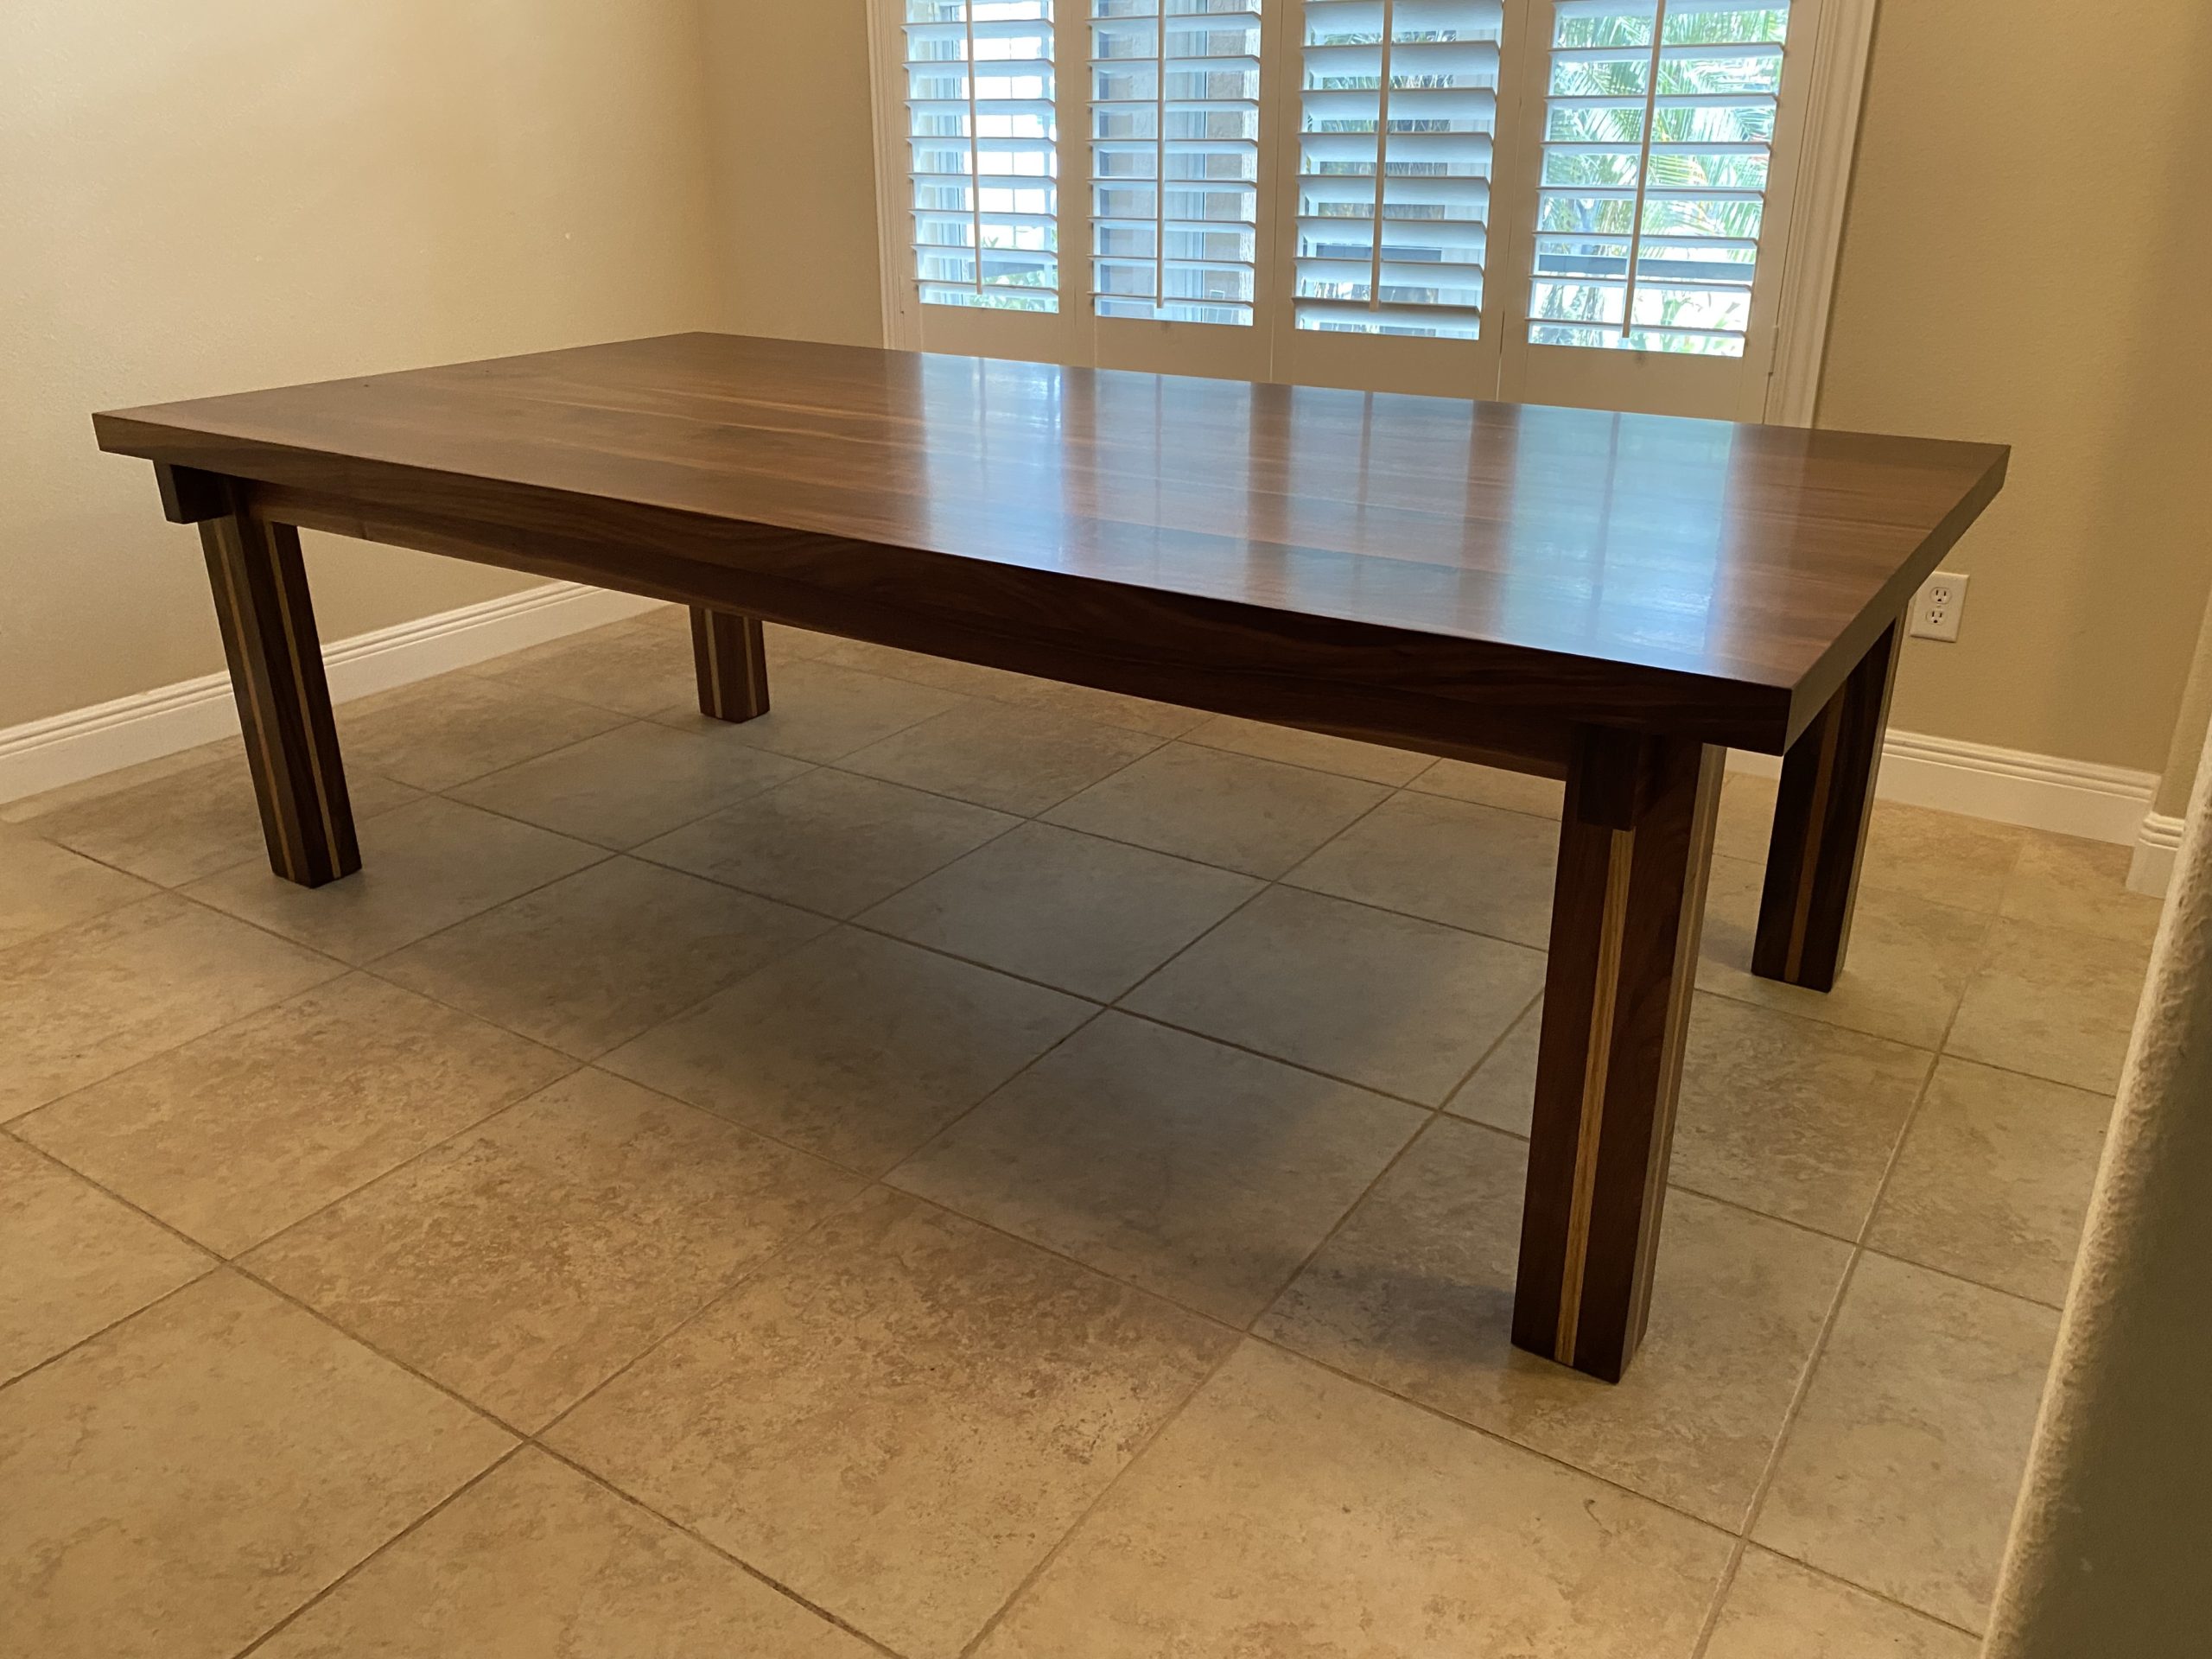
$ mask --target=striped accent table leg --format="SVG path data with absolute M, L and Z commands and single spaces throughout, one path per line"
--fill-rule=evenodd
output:
M 296 529 L 259 522 L 239 510 L 199 520 L 211 585 L 272 868 L 280 877 L 308 887 L 319 887 L 359 869 L 360 859 Z
M 700 710 L 707 717 L 740 723 L 767 713 L 770 706 L 762 623 L 757 619 L 696 606 L 690 607 Z
M 1784 756 L 1751 964 L 1758 976 L 1824 992 L 1832 988 L 1843 964 L 1897 666 L 1897 626 L 1887 629 Z
M 1716 747 L 1606 731 L 1587 731 L 1571 764 L 1558 860 L 1513 1330 L 1516 1345 L 1610 1382 L 1624 1374 L 1646 1325 L 1722 766 Z

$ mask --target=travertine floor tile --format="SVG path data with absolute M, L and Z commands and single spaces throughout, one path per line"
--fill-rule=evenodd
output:
M 820 661 L 978 698 L 1016 703 L 1030 683 L 1027 677 L 1006 671 L 853 639 L 824 635 L 817 637 L 817 658 Z
M 342 972 L 338 963 L 184 899 L 163 894 L 0 952 L 0 1120 L 10 1118 Z
M 7 1608 L 10 1646 L 44 1659 L 226 1659 L 499 1457 L 512 1440 L 476 1414 L 264 1289 L 218 1270 L 0 1392 L 0 1488 L 15 1500 L 0 1505 L 0 1607 Z
M 1046 824 L 1026 823 L 861 915 L 863 925 L 1102 1001 L 1122 994 L 1261 888 L 1255 879 Z
M 853 1194 L 859 1183 L 816 1160 L 606 1073 L 581 1071 L 280 1235 L 246 1258 L 251 1269 L 378 1346 L 527 1431 L 543 1426 L 703 1305 L 736 1274 Z
M 1048 710 L 1165 739 L 1184 735 L 1210 717 L 1203 711 L 1122 693 L 1026 676 L 993 691 L 992 696 L 1022 707 Z
M 2055 1306 L 2063 1300 L 2113 1104 L 2109 1097 L 1947 1057 L 1940 1062 L 1886 1188 L 1867 1242 L 1873 1249 Z
M 1999 913 L 2012 918 L 2094 934 L 2147 947 L 2153 939 L 2163 906 L 2160 899 L 2128 891 L 2125 884 L 2131 859 L 2130 848 L 2054 835 L 2024 833 L 2019 857 L 2005 887 Z
M 1108 1013 L 1034 1065 L 893 1173 L 891 1182 L 1218 1318 L 1241 1325 L 1258 1313 L 1423 1121 L 1417 1109 L 1123 1014 Z
M 1397 795 L 1339 835 L 1298 866 L 1285 878 L 1290 884 L 1544 949 L 1548 942 L 1558 830 L 1556 823 L 1531 815 L 1410 791 Z
M 2013 826 L 1878 799 L 1872 809 L 1861 876 L 1862 885 L 1982 913 L 1995 911 L 2024 836 Z M 1725 780 L 1715 848 L 1721 855 L 1763 865 L 1767 855 L 1777 784 L 1774 779 L 1732 772 Z
M 1969 1630 L 1982 1629 L 2058 1325 L 2055 1311 L 1872 1253 L 1862 1258 L 1779 1462 L 1753 1535 L 1761 1543 Z
M 1678 1109 L 1671 1178 L 1675 1184 L 1847 1239 L 1855 1238 L 1866 1221 L 1883 1174 L 1934 1061 L 1917 1049 L 1701 994 L 1694 1000 Z
M 682 631 L 641 618 L 619 622 L 505 655 L 473 671 L 510 690 L 558 701 L 576 701 L 641 718 L 672 707 L 696 703 L 696 684 L 687 609 L 671 607 L 682 622 Z
M 257 1659 L 861 1659 L 875 1651 L 673 1527 L 546 1454 L 527 1447 L 366 1566 L 257 1651 Z
M 1349 776 L 1386 785 L 1404 785 L 1429 768 L 1431 757 L 1413 752 L 1230 715 L 1208 716 L 1182 735 L 1192 744 Z
M 1858 1237 L 1934 1058 L 1922 1051 L 1701 993 L 1694 999 L 1673 1147 L 1671 1178 L 1675 1184 L 1848 1240 Z M 1541 1015 L 1541 1003 L 1516 1026 L 1447 1105 L 1453 1113 L 1525 1138 L 1530 1131 Z
M 661 866 L 622 856 L 591 867 L 455 925 L 378 962 L 376 972 L 580 1058 L 592 1058 L 690 1006 L 833 925 L 822 918 Z
M 741 722 L 713 722 L 688 709 L 663 714 L 659 718 L 690 732 L 723 734 L 728 741 L 804 761 L 834 762 L 868 745 L 970 702 L 960 695 L 811 659 L 779 661 L 771 647 L 769 713 Z
M 2157 910 L 2119 890 L 2125 851 L 1879 803 L 1843 982 L 1825 996 L 1748 974 L 1773 783 L 1726 780 L 1649 1334 L 1626 1383 L 1611 1389 L 1512 1351 L 1508 1336 L 1560 784 L 771 626 L 771 715 L 734 725 L 696 715 L 686 612 L 676 607 L 340 709 L 366 870 L 315 893 L 270 879 L 237 739 L 0 807 L 1 1649 L 227 1659 L 362 1563 L 260 1650 L 276 1656 L 740 1652 L 855 1659 L 877 1639 L 914 1659 L 1065 1656 L 1689 1657 L 1702 1616 L 1719 1618 L 1704 1659 L 1967 1659 L 2012 1505 L 2081 1214 Z M 531 1447 L 397 1537 L 512 1443 L 401 1362 L 581 1454 L 677 1525 Z M 1769 1456 L 1774 1492 L 1720 1606 L 1709 1599 Z M 1823 1357 L 1809 1354 L 1878 1186 L 1884 1198 Z M 203 1255 L 133 1205 L 327 1311 L 329 1324 Z M 1234 1339 L 1218 1319 L 1257 1334 L 1194 1399 Z
M 803 1595 L 915 1659 L 950 1659 L 1193 1389 L 1230 1338 L 1192 1316 L 988 1230 L 878 1188 L 723 1300 L 551 1430 L 552 1444 Z
M 234 1255 L 565 1073 L 573 1063 L 553 1052 L 376 979 L 353 974 L 125 1071 L 17 1120 L 16 1132 L 222 1255 Z
M 656 602 L 636 615 L 613 626 L 654 630 L 677 637 L 688 642 L 690 637 L 688 607 L 673 602 Z M 796 635 L 798 631 L 783 629 L 777 624 L 765 624 L 772 634 L 789 633 Z
M 1492 1131 L 1442 1118 L 1389 1170 L 1256 1329 L 1304 1353 L 1732 1530 L 1740 1527 L 1849 1259 L 1849 1246 L 1678 1191 L 1667 1199 L 1649 1335 L 1624 1382 L 1609 1386 L 1512 1348 L 1510 1332 L 1526 1168 L 1526 1146 Z
M 623 723 L 624 715 L 601 707 L 467 673 L 452 673 L 337 706 L 335 712 L 341 749 L 349 764 L 423 790 L 440 790 L 563 747 Z
M 1052 712 L 977 702 L 935 717 L 847 756 L 841 764 L 847 769 L 1002 810 L 1027 814 L 1041 812 L 1160 746 L 1159 737 Z
M 1982 967 L 1967 989 L 1945 1048 L 1953 1054 L 2109 1095 L 2116 1090 L 2147 966 L 2148 946 L 2001 918 L 1993 927 Z
M 1700 989 L 1931 1050 L 1938 1046 L 1979 961 L 1991 924 L 1986 915 L 1864 885 L 1859 891 L 1843 970 L 1832 991 L 1822 993 L 1756 976 L 1750 972 L 1763 874 L 1760 867 L 1716 856 L 1711 868 L 1698 978 Z
M 1385 797 L 1387 790 L 1365 781 L 1185 743 L 1168 745 L 1057 807 L 1047 816 L 1053 823 L 1269 879 L 1281 874 Z
M 1963 1632 L 1806 1569 L 1796 1563 L 1753 1547 L 1740 1561 L 1704 1659 L 1976 1659 L 1981 1643 Z
M 49 840 L 152 882 L 174 887 L 247 861 L 266 860 L 266 846 L 251 777 L 242 749 L 40 816 L 32 827 Z M 345 767 L 347 794 L 358 823 L 416 798 L 419 791 L 380 776 L 348 754 Z
M 1995 910 L 2025 835 L 2012 826 L 1890 801 L 1877 800 L 1871 811 L 1861 879 L 1865 884 L 1953 906 L 1986 912 Z
M 1715 818 L 1714 849 L 1716 855 L 1763 865 L 1768 855 L 1777 790 L 1777 779 L 1732 770 L 1725 774 Z
M 1410 789 L 1558 820 L 1563 809 L 1564 785 L 1559 780 L 1448 759 L 1440 760 L 1412 780 Z
M 213 1260 L 66 1169 L 5 1136 L 0 1137 L 0 1383 L 5 1382 L 211 1268 Z
M 1445 1104 L 1447 1113 L 1500 1129 L 1526 1140 L 1532 1131 L 1534 1094 L 1544 1005 L 1541 995 L 1490 1052 L 1459 1090 Z
M 755 748 L 663 724 L 642 721 L 626 725 L 461 785 L 451 791 L 454 798 L 606 847 L 628 848 L 675 829 L 739 799 L 804 773 L 805 764 Z
M 839 916 L 854 915 L 1013 827 L 1019 820 L 984 808 L 844 772 L 822 769 L 641 846 L 639 856 L 804 907 Z
M 1265 892 L 1125 998 L 1127 1007 L 1166 1021 L 1428 1104 L 1440 1102 L 1535 997 L 1542 984 L 1543 957 L 1535 950 L 1406 917 L 1286 887 Z
M 0 823 L 32 824 L 61 809 L 119 792 L 150 780 L 194 770 L 211 760 L 227 759 L 244 765 L 243 739 L 235 735 L 96 775 L 0 804 Z
M 1509 1653 L 1534 1659 L 1687 1659 L 1728 1554 L 1727 1536 L 1679 1515 L 1249 1341 L 1154 1442 L 978 1649 L 979 1659 L 1161 1659 L 1188 1655 L 1357 1655 L 1364 1659 Z
M 427 798 L 359 824 L 364 868 L 348 877 L 313 889 L 282 880 L 258 861 L 195 882 L 189 896 L 349 963 L 361 964 L 607 856 L 605 849 L 441 798 Z
M 156 890 L 143 881 L 45 840 L 26 830 L 0 826 L 0 951 L 151 895 Z
M 1076 1027 L 1094 1010 L 1074 998 L 902 943 L 849 928 L 815 941 L 606 1057 L 607 1068 L 865 1173 L 880 1174 Z
M 769 652 L 772 671 L 787 659 L 816 659 L 823 655 L 826 647 L 837 644 L 836 638 L 809 630 L 769 621 L 763 624 L 765 640 Z M 641 625 L 674 628 L 690 638 L 690 622 L 686 607 L 671 606 L 639 619 Z

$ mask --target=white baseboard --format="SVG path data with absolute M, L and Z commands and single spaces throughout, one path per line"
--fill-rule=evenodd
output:
M 2152 773 L 1891 729 L 1888 734 L 1876 785 L 1880 798 L 2116 844 L 2135 842 L 2152 798 L 2158 778 Z M 1737 751 L 1730 754 L 1731 769 L 1769 777 L 1779 774 L 1779 757 Z
M 2126 886 L 2133 892 L 2161 897 L 2167 893 L 2186 822 L 2180 817 L 2153 812 L 2146 814 L 2135 839 Z
M 658 601 L 569 582 L 556 582 L 334 642 L 325 652 L 327 675 L 334 701 L 344 702 L 643 613 Z M 0 802 L 10 801 L 235 734 L 238 726 L 228 673 L 216 673 L 0 731 Z

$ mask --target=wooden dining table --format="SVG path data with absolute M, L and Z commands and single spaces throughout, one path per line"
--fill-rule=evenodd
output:
M 692 333 L 99 413 L 99 447 L 152 461 L 167 517 L 199 526 L 273 868 L 309 887 L 345 877 L 360 863 L 297 533 L 302 526 L 687 604 L 702 712 L 743 721 L 769 708 L 763 620 L 1008 671 L 1565 779 L 1513 1325 L 1517 1345 L 1608 1381 L 1623 1376 L 1646 1328 L 1718 796 L 1726 748 L 1784 756 L 1752 963 L 1760 976 L 1826 991 L 1842 965 L 1905 610 L 1915 591 L 2001 486 L 2008 451 L 1993 445 L 1128 372 Z

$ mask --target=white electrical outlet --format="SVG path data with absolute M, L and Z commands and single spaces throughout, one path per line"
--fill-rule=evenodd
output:
M 1969 578 L 1963 574 L 1938 571 L 1925 582 L 1915 599 L 1909 632 L 1912 637 L 1949 642 L 1956 642 Z

